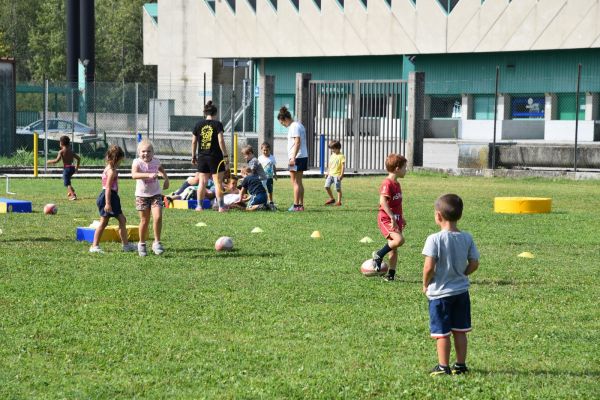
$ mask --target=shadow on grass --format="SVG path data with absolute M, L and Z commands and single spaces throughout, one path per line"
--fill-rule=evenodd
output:
M 0 240 L 0 242 L 53 242 L 62 241 L 62 239 L 53 238 L 45 237 L 35 237 L 33 238 L 28 238 L 8 239 L 4 239 Z
M 235 258 L 256 257 L 270 258 L 271 257 L 281 257 L 285 254 L 277 252 L 254 252 L 243 250 L 234 249 L 229 251 L 225 251 L 217 252 L 216 250 L 208 248 L 207 249 L 203 248 L 177 248 L 176 250 L 179 252 L 186 252 L 190 257 L 199 256 L 203 257 L 220 258 Z
M 533 285 L 533 282 L 521 281 L 510 280 L 504 279 L 493 279 L 487 280 L 472 280 L 469 282 L 473 285 L 494 286 L 516 286 Z
M 600 371 L 580 372 L 576 372 L 564 370 L 537 370 L 527 371 L 505 370 L 496 370 L 478 369 L 476 370 L 471 370 L 480 374 L 485 375 L 495 376 L 499 375 L 514 376 L 564 376 L 585 378 L 587 377 L 591 378 L 595 378 L 600 377 Z

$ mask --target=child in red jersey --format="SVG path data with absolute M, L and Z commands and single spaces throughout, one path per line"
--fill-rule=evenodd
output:
M 402 191 L 398 179 L 405 176 L 407 169 L 407 159 L 401 155 L 392 153 L 387 156 L 385 164 L 388 175 L 382 183 L 379 190 L 380 196 L 378 218 L 378 225 L 381 232 L 388 242 L 378 251 L 373 252 L 373 265 L 379 272 L 384 256 L 389 253 L 389 269 L 387 274 L 384 279 L 388 281 L 394 281 L 397 262 L 397 249 L 405 243 L 402 231 L 405 225 L 402 209 Z

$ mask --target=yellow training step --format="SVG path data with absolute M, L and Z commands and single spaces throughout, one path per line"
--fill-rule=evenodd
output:
M 106 227 L 100 239 L 100 242 L 105 242 L 109 241 L 120 242 L 120 239 L 118 226 L 111 225 Z M 91 227 L 78 227 L 76 231 L 76 239 L 79 241 L 86 241 L 92 243 L 95 231 L 95 228 Z M 131 242 L 139 241 L 139 230 L 137 225 L 127 225 L 126 228 L 127 228 L 128 240 Z
M 551 213 L 552 199 L 550 198 L 526 197 L 496 197 L 494 200 L 494 211 L 497 213 L 520 214 L 545 213 Z

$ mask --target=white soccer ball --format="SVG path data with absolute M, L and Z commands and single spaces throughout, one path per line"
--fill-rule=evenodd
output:
M 380 271 L 377 271 L 373 264 L 373 259 L 368 259 L 363 262 L 360 268 L 360 272 L 367 277 L 377 276 L 381 276 L 387 273 L 389 266 L 385 261 L 382 261 Z
M 233 240 L 231 237 L 223 236 L 218 239 L 215 243 L 215 249 L 218 251 L 229 251 L 233 249 L 234 243 L 233 245 Z
M 46 204 L 44 207 L 44 214 L 49 215 L 53 215 L 57 213 L 57 207 L 56 205 L 51 203 L 52 204 Z

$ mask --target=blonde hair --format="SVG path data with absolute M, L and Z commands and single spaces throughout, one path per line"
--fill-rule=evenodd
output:
M 144 139 L 140 141 L 137 146 L 137 151 L 136 149 L 138 156 L 140 153 L 140 149 L 144 147 L 146 147 L 152 150 L 152 152 L 154 152 L 154 148 L 152 142 L 148 139 Z

